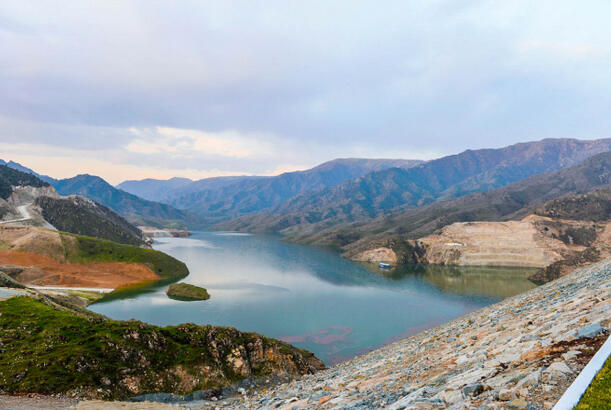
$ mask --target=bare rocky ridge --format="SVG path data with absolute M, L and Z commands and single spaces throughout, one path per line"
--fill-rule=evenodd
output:
M 445 265 L 544 267 L 583 251 L 590 245 L 597 244 L 600 249 L 606 249 L 611 229 L 611 223 L 595 223 L 580 221 L 556 220 L 546 217 L 531 215 L 519 221 L 495 222 L 461 222 L 448 225 L 435 233 L 410 242 L 415 248 L 422 248 L 426 251 L 421 255 L 412 256 L 418 262 Z M 381 262 L 391 261 L 396 263 L 398 258 L 394 250 L 386 247 L 380 247 L 357 253 L 350 258 L 358 261 Z M 591 231 L 592 238 L 591 242 L 579 242 L 587 239 L 567 237 L 568 232 L 584 232 L 586 238 Z

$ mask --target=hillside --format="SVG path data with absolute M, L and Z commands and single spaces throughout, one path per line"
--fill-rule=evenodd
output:
M 329 161 L 309 170 L 285 173 L 274 177 L 238 177 L 236 182 L 225 185 L 229 180 L 225 178 L 221 180 L 206 180 L 198 181 L 193 184 L 197 191 L 172 199 L 170 203 L 179 208 L 198 214 L 210 224 L 275 207 L 292 197 L 303 192 L 315 191 L 323 188 L 335 186 L 351 179 L 359 177 L 371 172 L 392 167 L 402 167 L 409 168 L 422 162 L 417 160 L 361 159 L 352 158 Z
M 36 188 L 48 187 L 49 184 L 30 174 L 16 170 L 5 165 L 0 165 L 0 198 L 6 200 L 8 199 L 15 190 L 14 187 L 23 187 L 28 186 Z
M 578 163 L 592 156 L 611 149 L 611 139 L 584 141 L 568 139 L 549 139 L 536 142 L 522 143 L 499 149 L 468 150 L 462 153 L 434 160 L 409 169 L 394 168 L 371 173 L 360 178 L 354 179 L 337 186 L 298 195 L 266 212 L 247 216 L 217 225 L 218 229 L 254 232 L 274 232 L 293 235 L 311 232 L 342 223 L 371 219 L 396 211 L 398 207 L 417 208 L 442 200 L 460 197 L 475 192 L 484 192 L 505 186 L 533 175 L 558 170 Z
M 0 265 L 6 265 L 20 267 L 20 271 L 15 273 L 14 279 L 27 285 L 46 285 L 76 287 L 107 288 L 116 288 L 146 281 L 175 281 L 187 276 L 189 272 L 185 264 L 170 256 L 155 250 L 120 244 L 100 239 L 28 226 L 16 226 L 0 225 Z
M 607 152 L 588 159 L 577 165 L 554 172 L 533 176 L 510 185 L 483 193 L 475 193 L 417 208 L 402 209 L 368 221 L 338 225 L 326 228 L 321 224 L 313 224 L 305 229 L 286 229 L 282 231 L 289 240 L 307 244 L 332 247 L 344 251 L 348 257 L 359 252 L 381 246 L 388 240 L 403 239 L 416 239 L 430 234 L 434 231 L 455 222 L 486 221 L 502 221 L 521 218 L 535 211 L 536 207 L 549 200 L 611 187 L 611 152 Z
M 150 225 L 158 227 L 174 227 L 183 228 L 187 226 L 197 226 L 199 222 L 198 218 L 183 211 L 177 209 L 169 205 L 143 199 L 114 187 L 99 177 L 90 175 L 79 175 L 72 178 L 54 181 L 53 186 L 60 195 L 79 195 L 90 199 L 111 209 L 135 225 Z
M 295 348 L 287 344 L 252 333 L 244 333 L 232 328 L 186 324 L 164 327 L 159 327 L 136 321 L 115 321 L 90 313 L 71 310 L 59 305 L 48 298 L 20 296 L 0 302 L 0 339 L 2 343 L 3 358 L 0 362 L 0 390 L 11 394 L 28 393 L 56 394 L 63 393 L 71 396 L 108 399 L 126 398 L 147 393 L 168 392 L 187 394 L 196 391 L 223 387 L 248 377 L 294 377 L 320 370 L 325 366 L 309 352 Z
M 39 174 L 31 169 L 11 160 L 7 162 L 1 159 L 0 160 L 0 165 L 5 165 L 10 168 L 26 173 L 31 174 L 35 176 L 45 182 L 50 184 L 55 180 L 48 176 Z
M 66 232 L 105 239 L 119 243 L 139 246 L 145 244 L 142 232 L 136 227 L 106 207 L 83 197 L 75 196 L 64 198 L 38 197 L 33 204 L 41 209 L 43 218 L 57 229 Z
M 29 172 L 26 167 L 24 171 L 0 165 L 0 189 L 3 193 L 0 199 L 0 224 L 33 225 L 111 240 L 121 243 L 136 245 L 144 245 L 145 241 L 140 230 L 107 208 L 85 198 L 73 196 L 69 198 L 61 198 L 51 185 Z

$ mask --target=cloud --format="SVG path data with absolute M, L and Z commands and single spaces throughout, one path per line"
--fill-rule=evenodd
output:
M 145 154 L 167 154 L 171 156 L 193 157 L 204 155 L 237 158 L 264 157 L 276 154 L 274 146 L 266 141 L 270 136 L 255 134 L 245 134 L 235 131 L 209 132 L 198 130 L 174 128 L 170 127 L 157 127 L 153 128 L 129 128 L 131 132 L 137 137 L 126 146 L 127 151 Z
M 274 0 L 263 3 L 246 1 L 229 2 L 109 1 L 65 2 L 59 10 L 55 1 L 24 1 L 4 3 L 0 15 L 0 143 L 29 145 L 37 157 L 66 158 L 73 150 L 105 163 L 95 169 L 102 175 L 116 175 L 115 168 L 123 165 L 128 179 L 156 169 L 158 174 L 199 175 L 218 172 L 262 174 L 312 165 L 337 156 L 429 157 L 471 148 L 502 146 L 516 142 L 551 137 L 595 138 L 608 135 L 611 103 L 611 29 L 608 24 L 611 2 L 595 0 L 585 6 L 569 1 L 477 1 L 436 0 L 424 2 L 387 1 L 383 5 L 361 0 L 299 2 Z

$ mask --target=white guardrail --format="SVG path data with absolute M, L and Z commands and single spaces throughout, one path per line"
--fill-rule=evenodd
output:
M 570 410 L 576 405 L 596 375 L 600 370 L 609 356 L 611 355 L 611 335 L 599 350 L 593 357 L 565 392 L 553 408 L 553 410 Z

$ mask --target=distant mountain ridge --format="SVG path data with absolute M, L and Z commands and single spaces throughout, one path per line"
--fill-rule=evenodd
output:
M 221 176 L 201 179 L 196 181 L 186 178 L 179 178 L 177 177 L 166 180 L 153 179 L 133 180 L 124 181 L 115 187 L 120 189 L 146 199 L 169 204 L 176 199 L 186 195 L 211 189 L 218 189 L 231 184 L 245 180 L 252 179 L 265 178 L 254 176 Z
M 275 207 L 292 197 L 301 193 L 334 186 L 374 171 L 395 167 L 408 168 L 423 163 L 419 160 L 389 159 L 371 159 L 348 158 L 333 160 L 307 170 L 285 173 L 277 176 L 263 177 L 237 177 L 237 181 L 227 184 L 227 179 L 222 180 L 222 186 L 218 186 L 213 189 L 209 188 L 195 192 L 173 199 L 170 203 L 178 208 L 187 210 L 200 216 L 210 224 Z M 199 182 L 204 184 L 206 180 Z
M 113 210 L 135 225 L 148 225 L 168 227 L 181 227 L 198 225 L 199 219 L 169 205 L 143 199 L 114 187 L 101 178 L 94 175 L 82 174 L 74 177 L 60 180 L 55 180 L 52 184 L 59 194 L 67 196 L 72 195 L 79 195 L 95 201 Z
M 393 168 L 371 173 L 336 186 L 298 195 L 265 212 L 246 216 L 215 226 L 220 229 L 254 232 L 271 232 L 295 235 L 311 233 L 314 229 L 324 229 L 338 224 L 371 219 L 394 211 L 401 207 L 416 208 L 441 200 L 454 198 L 476 192 L 483 192 L 504 186 L 534 175 L 557 170 L 577 163 L 593 155 L 611 150 L 611 139 L 585 141 L 570 139 L 547 139 L 541 141 L 517 144 L 499 149 L 468 150 L 462 153 L 430 161 L 408 169 Z

